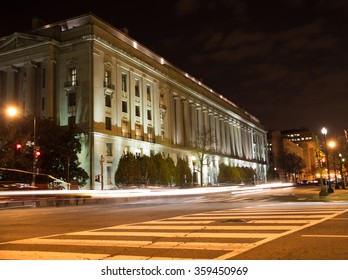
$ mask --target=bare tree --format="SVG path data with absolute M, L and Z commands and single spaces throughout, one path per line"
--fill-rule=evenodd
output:
M 216 149 L 216 142 L 215 131 L 209 128 L 210 129 L 203 129 L 199 131 L 197 131 L 196 136 L 197 134 L 196 139 L 192 144 L 193 149 L 197 159 L 198 165 L 196 170 L 201 173 L 200 174 L 200 183 L 202 186 L 203 182 L 203 168 L 204 164 L 207 164 L 211 155 L 211 154 L 215 153 Z

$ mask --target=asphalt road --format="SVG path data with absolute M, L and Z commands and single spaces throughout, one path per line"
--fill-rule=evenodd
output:
M 104 260 L 115 259 L 196 259 L 287 260 L 317 259 L 324 260 L 348 260 L 348 236 L 347 232 L 348 202 L 324 202 L 315 198 L 317 187 L 298 188 L 300 187 L 239 195 L 227 193 L 179 197 L 148 199 L 130 202 L 54 207 L 7 209 L 0 211 L 0 259 L 100 259 Z

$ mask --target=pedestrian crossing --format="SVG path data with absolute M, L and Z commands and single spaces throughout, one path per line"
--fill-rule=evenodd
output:
M 0 243 L 0 259 L 5 260 L 110 260 L 160 260 L 173 259 L 178 260 L 191 259 L 213 259 L 222 260 L 231 258 L 251 249 L 278 238 L 324 221 L 345 212 L 345 210 L 327 207 L 318 207 L 307 210 L 297 208 L 289 209 L 269 208 L 258 208 L 230 209 L 172 217 L 164 219 L 108 227 L 91 230 L 72 232 L 47 236 L 31 238 Z

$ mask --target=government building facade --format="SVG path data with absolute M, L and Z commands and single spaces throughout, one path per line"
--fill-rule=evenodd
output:
M 216 185 L 220 162 L 232 166 L 249 167 L 255 170 L 256 180 L 265 182 L 268 164 L 266 132 L 258 119 L 187 73 L 175 67 L 164 58 L 148 49 L 124 33 L 92 14 L 87 14 L 56 23 L 39 26 L 33 26 L 33 30 L 27 33 L 15 33 L 0 39 L 0 107 L 15 103 L 27 114 L 48 118 L 54 118 L 60 126 L 77 126 L 85 132 L 81 136 L 83 148 L 79 160 L 90 177 L 86 189 L 115 188 L 114 176 L 121 156 L 129 152 L 141 155 L 148 155 L 160 153 L 165 157 L 169 156 L 176 162 L 178 158 L 186 159 L 193 172 L 197 163 L 195 148 L 199 139 L 207 133 L 214 139 L 202 166 L 196 169 L 203 173 L 203 185 Z M 94 177 L 102 173 L 103 182 L 95 182 Z

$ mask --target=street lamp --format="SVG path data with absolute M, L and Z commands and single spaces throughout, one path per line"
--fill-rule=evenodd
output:
M 332 164 L 334 169 L 335 183 L 335 188 L 337 189 L 338 187 L 337 182 L 338 184 L 337 177 L 337 172 L 336 165 L 337 157 L 336 159 L 336 154 L 333 150 L 332 154 L 332 156 L 333 164 Z M 328 145 L 332 150 L 336 147 L 336 142 L 331 140 L 332 141 L 329 141 Z
M 339 153 L 340 163 L 340 171 L 342 183 L 342 189 L 345 189 L 345 177 L 343 171 L 343 166 L 345 161 L 345 157 L 344 159 L 341 153 Z
M 321 131 L 324 136 L 324 140 L 325 152 L 326 162 L 328 177 L 328 193 L 332 193 L 334 192 L 332 188 L 331 187 L 330 176 L 329 163 L 328 152 L 326 136 L 327 134 L 327 130 L 324 126 Z

